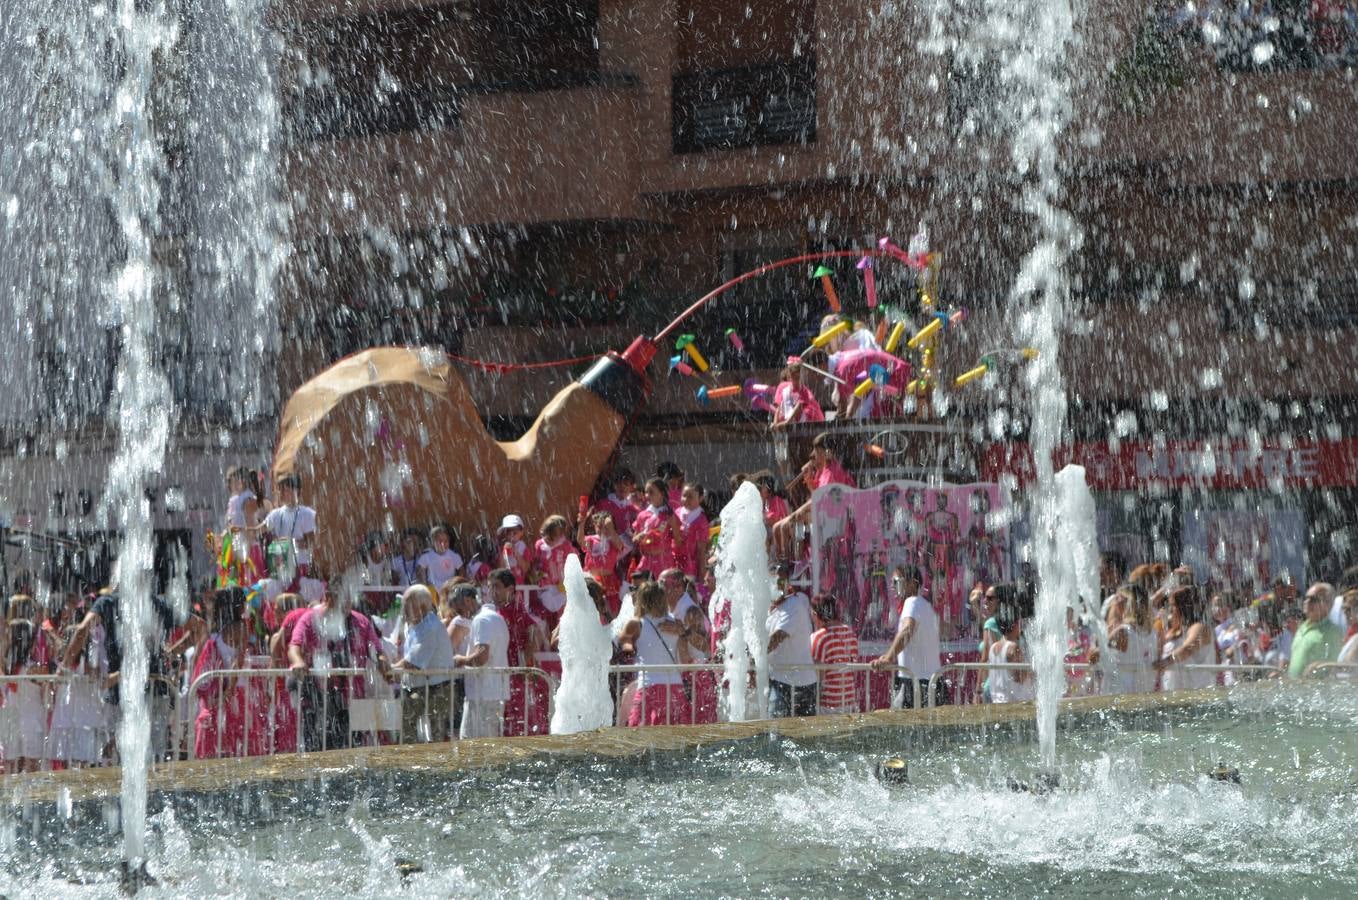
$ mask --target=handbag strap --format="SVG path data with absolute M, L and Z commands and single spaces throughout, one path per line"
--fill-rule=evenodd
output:
M 653 630 L 667 654 L 671 660 L 672 664 L 678 665 L 677 661 L 673 653 L 669 648 L 662 635 L 654 624 L 649 618 L 643 619 Z

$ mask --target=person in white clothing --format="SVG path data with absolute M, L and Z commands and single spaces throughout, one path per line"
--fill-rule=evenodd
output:
M 475 585 L 464 583 L 459 584 L 449 581 L 441 587 L 442 602 L 440 612 L 450 639 L 455 657 L 471 655 L 471 625 L 479 607 L 479 591 Z M 452 686 L 453 734 L 459 734 L 465 700 L 465 690 L 463 679 L 455 679 Z
M 987 661 L 992 664 L 1025 663 L 1020 642 L 1025 622 L 1006 604 L 1000 608 L 995 617 L 997 626 L 1004 637 L 991 645 Z M 1020 669 L 994 668 L 990 670 L 989 681 L 991 700 L 996 704 L 1029 701 L 1035 698 L 1035 674 L 1029 671 Z
M 1112 665 L 1105 692 L 1111 694 L 1134 693 L 1149 693 L 1154 691 L 1157 676 L 1156 663 L 1161 657 L 1160 638 L 1153 628 L 1149 598 L 1142 585 L 1129 583 L 1118 589 L 1118 603 L 1122 613 L 1122 623 L 1109 630 L 1108 643 Z
M 317 529 L 316 510 L 299 503 L 301 479 L 296 473 L 280 476 L 276 484 L 280 505 L 269 512 L 264 521 L 264 530 L 270 537 L 270 568 L 276 577 L 288 585 L 295 585 L 298 579 L 308 577 L 312 559 L 310 547 Z
M 921 573 L 917 566 L 904 566 L 899 571 L 900 584 L 897 589 L 905 598 L 894 638 L 887 650 L 871 664 L 876 668 L 901 667 L 909 671 L 909 676 L 899 671 L 895 674 L 893 708 L 913 708 L 917 697 L 926 705 L 947 704 L 950 700 L 947 685 L 941 681 L 936 685 L 934 698 L 927 698 L 931 678 L 941 666 L 941 648 L 937 614 L 928 600 L 920 595 Z
M 710 623 L 706 614 L 693 598 L 688 581 L 681 569 L 671 568 L 662 573 L 660 583 L 664 590 L 669 613 L 684 627 L 682 638 L 687 644 L 686 651 L 692 663 L 708 663 L 711 649 Z M 717 721 L 718 711 L 717 680 L 714 673 L 709 671 L 686 672 L 684 677 L 693 707 L 693 723 L 704 724 Z
M 678 724 L 690 722 L 690 711 L 680 672 L 663 667 L 686 664 L 689 660 L 683 625 L 669 615 L 663 588 L 654 582 L 645 582 L 634 592 L 635 616 L 624 625 L 619 638 L 620 644 L 626 652 L 635 653 L 637 664 L 646 667 L 662 667 L 643 669 L 636 681 L 627 722 L 630 727 Z
M 1337 661 L 1341 663 L 1358 664 L 1358 631 L 1348 636 L 1340 651 Z M 1351 589 L 1342 594 L 1344 613 L 1347 621 L 1358 627 L 1358 589 Z
M 448 529 L 442 525 L 433 527 L 430 532 L 431 548 L 425 551 L 418 559 L 418 580 L 422 583 L 430 585 L 439 585 L 451 579 L 461 570 L 463 563 L 461 556 L 451 548 L 452 538 Z
M 1194 585 L 1175 587 L 1168 597 L 1168 617 L 1161 657 L 1154 665 L 1161 674 L 1161 684 L 1164 691 L 1207 688 L 1216 685 L 1216 672 L 1183 668 L 1189 665 L 1212 665 L 1218 662 L 1216 643 L 1212 629 L 1203 619 L 1203 611 L 1199 589 Z
M 464 687 L 465 697 L 460 733 L 460 738 L 500 737 L 503 733 L 504 706 L 510 695 L 509 675 L 498 674 L 467 674 Z M 469 637 L 471 648 L 469 653 L 454 657 L 454 666 L 508 668 L 509 629 L 495 602 L 486 600 L 472 620 Z
M 767 618 L 769 686 L 768 690 L 769 714 L 772 718 L 795 716 L 814 716 L 817 710 L 819 677 L 811 657 L 811 636 L 814 630 L 809 597 L 789 584 L 790 567 L 785 564 L 778 571 L 780 595 L 773 603 Z

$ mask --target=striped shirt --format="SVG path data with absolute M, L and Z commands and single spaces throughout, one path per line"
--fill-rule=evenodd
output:
M 859 646 L 857 636 L 848 624 L 837 624 L 813 632 L 811 644 L 811 657 L 816 664 L 840 664 L 857 662 L 859 657 Z M 820 705 L 825 710 L 852 710 L 857 708 L 857 696 L 855 672 L 821 672 Z

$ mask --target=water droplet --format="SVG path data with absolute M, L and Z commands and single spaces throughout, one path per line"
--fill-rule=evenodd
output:
M 1253 60 L 1256 65 L 1264 65 L 1274 56 L 1274 45 L 1269 41 L 1263 41 L 1253 46 L 1251 53 Z

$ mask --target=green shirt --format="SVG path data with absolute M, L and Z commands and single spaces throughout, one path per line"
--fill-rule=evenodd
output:
M 1326 618 L 1317 622 L 1303 621 L 1293 637 L 1289 675 L 1294 678 L 1301 678 L 1308 667 L 1315 662 L 1335 661 L 1341 648 L 1342 638 L 1339 627 Z

